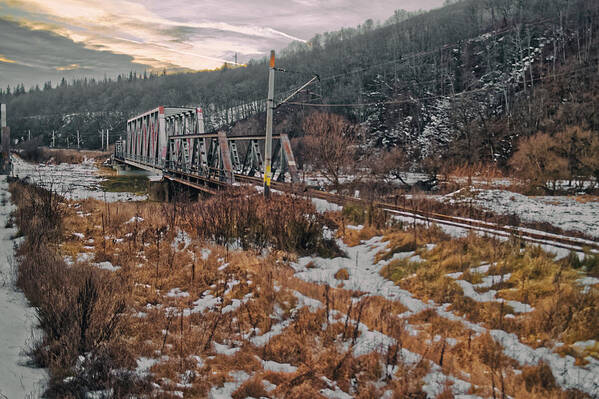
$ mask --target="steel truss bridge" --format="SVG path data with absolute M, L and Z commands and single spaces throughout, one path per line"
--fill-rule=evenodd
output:
M 264 152 L 266 136 L 230 136 L 223 131 L 206 133 L 204 127 L 204 116 L 201 108 L 175 108 L 159 107 L 127 121 L 126 138 L 117 142 L 113 159 L 118 163 L 160 174 L 166 179 L 210 193 L 219 188 L 233 185 L 241 181 L 253 183 L 262 182 L 264 170 Z M 286 134 L 273 135 L 272 179 L 277 182 L 295 183 L 299 181 L 298 173 L 289 138 Z

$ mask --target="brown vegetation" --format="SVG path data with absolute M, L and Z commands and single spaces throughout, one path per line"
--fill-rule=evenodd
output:
M 51 372 L 51 382 L 47 394 L 52 397 L 82 397 L 88 391 L 112 389 L 116 396 L 124 396 L 130 392 L 142 392 L 147 383 L 133 373 L 113 371 L 134 366 L 134 358 L 128 348 L 122 332 L 123 313 L 127 306 L 127 299 L 122 294 L 125 290 L 121 281 L 115 280 L 96 268 L 83 265 L 75 269 L 70 269 L 54 249 L 61 240 L 63 229 L 63 217 L 66 212 L 65 205 L 52 193 L 35 187 L 12 183 L 11 188 L 12 197 L 18 208 L 15 217 L 21 234 L 25 234 L 25 239 L 16 252 L 19 262 L 17 284 L 24 292 L 31 303 L 36 308 L 39 324 L 45 334 L 41 340 L 32 344 L 30 354 L 38 366 L 49 368 Z
M 173 206 L 173 213 L 183 212 L 185 216 L 184 226 L 194 230 L 199 238 L 212 240 L 221 245 L 237 244 L 243 248 L 261 250 L 267 247 L 272 247 L 281 250 L 303 254 L 319 253 L 327 256 L 339 252 L 334 241 L 323 238 L 323 226 L 334 226 L 333 222 L 317 212 L 313 204 L 306 199 L 289 195 L 273 195 L 269 203 L 265 202 L 260 194 L 243 190 L 236 193 L 230 192 L 215 196 L 199 204 L 188 204 L 182 211 L 178 205 Z
M 105 160 L 109 157 L 109 153 L 98 151 L 67 149 L 55 149 L 44 147 L 35 143 L 31 143 L 24 146 L 19 153 L 19 156 L 26 161 L 34 163 L 43 163 L 62 164 L 60 163 L 77 164 L 82 163 L 84 159 Z
M 206 397 L 211 389 L 236 382 L 233 397 L 319 397 L 321 389 L 340 389 L 359 398 L 380 397 L 388 389 L 397 397 L 425 397 L 421 381 L 435 364 L 446 374 L 468 379 L 474 386 L 471 393 L 490 398 L 493 386 L 513 397 L 556 397 L 561 390 L 546 383 L 547 379 L 519 378 L 515 371 L 519 366 L 503 356 L 492 339 L 475 336 L 463 323 L 442 317 L 432 309 L 402 318 L 407 309 L 398 302 L 379 296 L 298 280 L 287 264 L 299 254 L 319 252 L 316 229 L 301 219 L 337 228 L 341 239 L 359 240 L 381 235 L 388 244 L 377 257 L 383 260 L 405 251 L 414 251 L 422 260 L 394 260 L 382 271 L 420 299 L 452 304 L 450 310 L 494 327 L 516 332 L 529 344 L 524 334 L 529 316 L 510 322 L 500 320 L 510 309 L 467 301 L 459 287 L 445 273 L 461 271 L 470 283 L 481 282 L 481 276 L 467 271 L 485 261 L 497 261 L 489 274 L 513 273 L 513 280 L 526 279 L 525 289 L 511 293 L 516 284 L 501 286 L 498 296 L 510 295 L 547 313 L 541 302 L 555 297 L 554 291 L 539 289 L 561 269 L 561 303 L 573 304 L 566 294 L 573 283 L 570 264 L 550 263 L 544 252 L 526 248 L 521 255 L 515 242 L 498 245 L 495 241 L 474 236 L 458 240 L 449 238 L 435 228 L 403 226 L 358 229 L 341 226 L 343 219 L 368 222 L 368 216 L 357 209 L 321 217 L 309 205 L 286 196 L 272 198 L 279 221 L 270 221 L 257 196 L 237 194 L 218 203 L 211 199 L 195 204 L 126 203 L 108 204 L 93 200 L 66 202 L 56 199 L 54 211 L 45 211 L 59 220 L 51 242 L 40 237 L 32 241 L 47 249 L 35 255 L 29 242 L 20 249 L 24 282 L 35 301 L 49 302 L 49 292 L 57 300 L 42 307 L 48 336 L 33 353 L 51 366 L 53 396 L 82 396 L 85 390 L 115 389 L 116 397 L 149 389 L 148 381 L 154 382 L 153 393 L 168 398 L 182 393 L 187 396 Z M 33 233 L 30 226 L 47 226 L 27 203 L 36 191 L 29 186 L 13 185 L 17 222 L 25 236 Z M 597 331 L 591 314 L 583 310 L 596 305 L 591 300 L 571 322 L 571 331 Z M 394 340 L 392 344 L 374 343 L 367 353 L 354 354 L 364 334 L 377 332 Z M 141 356 L 152 361 L 145 379 L 133 372 Z M 218 236 L 226 243 L 247 241 L 248 250 L 215 245 Z M 547 339 L 566 339 L 568 332 L 548 328 Z M 402 349 L 420 354 L 420 362 L 405 362 Z M 31 271 L 42 266 L 50 273 L 36 282 Z M 121 268 L 115 271 L 99 270 L 97 262 L 108 262 Z M 234 204 L 248 213 L 248 222 L 234 208 Z M 68 267 L 63 262 L 65 254 L 75 261 Z M 89 367 L 78 367 L 80 353 Z M 270 371 L 265 362 L 278 366 L 280 371 Z M 236 381 L 236 372 L 244 372 L 247 377 Z M 449 382 L 442 395 L 452 396 Z M 265 226 L 272 227 L 272 235 L 263 234 Z M 268 255 L 255 250 L 271 247 Z M 319 268 L 317 257 L 309 267 Z M 88 257 L 77 260 L 79 254 L 88 252 Z M 61 287 L 61 292 L 49 291 L 54 286 Z M 579 309 L 566 305 L 573 314 Z M 580 270 L 586 270 L 586 265 L 575 265 Z M 112 331 L 107 337 L 98 331 Z
M 583 189 L 592 192 L 599 177 L 599 137 L 596 133 L 576 127 L 570 127 L 552 136 L 546 133 L 538 133 L 533 136 L 521 140 L 518 150 L 511 159 L 510 164 L 519 176 L 524 179 L 534 188 L 538 188 L 555 193 L 558 188 L 558 181 L 568 181 L 568 187 L 576 191 Z M 584 187 L 593 181 L 596 183 Z

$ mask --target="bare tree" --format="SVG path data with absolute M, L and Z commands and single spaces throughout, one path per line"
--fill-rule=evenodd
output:
M 320 171 L 327 180 L 333 185 L 336 190 L 339 188 L 341 176 L 351 170 L 354 165 L 356 150 L 356 143 L 354 138 L 356 127 L 340 116 L 335 114 L 320 113 L 316 113 L 309 116 L 304 122 L 303 127 L 306 135 L 304 139 L 306 151 L 306 161 L 314 168 Z

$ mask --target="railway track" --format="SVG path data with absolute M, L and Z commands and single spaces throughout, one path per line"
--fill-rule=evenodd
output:
M 540 245 L 546 245 L 567 250 L 582 251 L 589 250 L 595 253 L 599 253 L 599 242 L 586 239 L 549 233 L 544 231 L 474 219 L 448 215 L 411 208 L 395 204 L 377 201 L 369 202 L 361 199 L 327 192 L 306 187 L 301 185 L 272 181 L 270 186 L 274 190 L 301 196 L 321 199 L 342 206 L 349 203 L 353 203 L 376 207 L 393 216 L 413 223 L 434 224 L 451 228 L 477 232 L 481 234 L 490 235 L 507 239 L 514 238 Z M 197 176 L 178 172 L 176 175 L 165 175 L 164 177 L 172 181 L 198 189 L 210 194 L 214 194 L 229 185 L 223 182 L 204 179 L 194 182 L 189 180 L 197 179 Z M 235 174 L 235 181 L 258 186 L 262 186 L 263 182 L 262 178 L 239 174 Z M 208 183 L 214 185 L 212 189 L 202 183 Z
M 355 203 L 373 206 L 399 218 L 409 219 L 416 223 L 427 223 L 474 231 L 484 234 L 507 238 L 517 238 L 531 243 L 550 246 L 568 250 L 582 251 L 586 249 L 599 254 L 599 242 L 585 239 L 554 234 L 537 230 L 473 219 L 454 216 L 414 209 L 394 204 L 376 201 L 371 203 L 357 198 L 335 194 L 313 189 L 305 189 L 304 187 L 273 181 L 270 186 L 275 190 L 325 200 L 340 205 L 344 205 L 348 203 Z M 262 185 L 262 178 L 240 175 L 235 175 L 236 180 L 256 185 Z

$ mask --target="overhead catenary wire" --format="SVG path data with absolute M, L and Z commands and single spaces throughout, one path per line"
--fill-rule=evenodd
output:
M 415 59 L 426 56 L 435 54 L 441 51 L 450 49 L 464 44 L 463 40 L 439 46 L 430 50 L 426 50 L 404 56 L 398 58 L 364 66 L 354 70 L 342 73 L 321 77 L 318 80 L 319 84 L 343 77 L 365 72 L 369 70 L 382 66 L 394 64 L 402 64 Z M 519 24 L 511 27 L 484 33 L 495 37 L 523 28 Z M 314 72 L 301 72 L 279 67 L 275 69 L 279 72 L 303 75 L 320 75 Z M 525 23 L 526 26 L 532 26 L 539 25 L 552 21 L 548 18 L 538 20 Z M 280 97 L 298 90 L 301 85 L 299 85 L 286 91 L 275 93 L 275 97 Z M 262 101 L 266 103 L 266 98 L 262 98 L 236 105 L 240 107 Z M 286 102 L 286 104 L 295 105 L 299 105 L 300 103 L 294 102 Z M 320 104 L 320 106 L 331 106 L 333 105 Z M 366 106 L 369 104 L 357 104 L 360 106 Z M 429 82 L 420 82 L 424 84 Z M 441 98 L 446 96 L 437 96 Z M 335 105 L 340 107 L 344 105 Z M 302 104 L 311 104 L 309 103 L 301 103 Z M 357 105 L 353 103 L 351 106 Z M 382 104 L 380 102 L 375 104 Z
M 434 95 L 423 97 L 404 99 L 406 100 L 392 100 L 375 102 L 361 103 L 343 103 L 321 104 L 301 102 L 287 102 L 286 104 L 291 105 L 313 107 L 333 108 L 336 107 L 361 107 L 381 105 L 398 105 L 433 99 L 439 99 L 443 98 L 448 99 L 465 96 L 476 93 L 491 90 L 491 87 L 482 87 L 480 88 L 474 89 L 457 93 L 453 95 Z M 584 71 L 594 69 L 598 69 L 597 65 L 593 65 L 558 74 L 554 74 L 537 77 L 532 80 L 534 82 L 549 80 L 563 76 L 572 75 Z
M 351 71 L 324 77 L 318 79 L 318 84 L 347 76 L 364 72 L 377 67 L 392 64 L 402 64 L 415 59 L 429 55 L 432 55 L 444 50 L 450 49 L 456 46 L 464 44 L 461 42 L 457 42 L 448 44 L 432 49 L 415 53 L 395 59 L 373 64 Z M 417 99 L 399 100 L 395 100 L 379 102 L 343 104 L 318 104 L 302 102 L 285 102 L 290 105 L 301 105 L 313 107 L 360 107 L 387 104 L 391 105 L 396 104 L 402 104 L 425 99 L 444 98 L 448 98 L 460 96 L 466 93 L 472 93 L 486 90 L 488 88 L 482 88 L 459 93 L 449 96 L 443 95 L 429 96 Z M 495 37 L 502 35 L 521 28 L 520 26 L 514 26 L 512 27 L 494 31 L 488 33 Z M 536 21 L 527 23 L 527 26 L 539 25 L 550 21 L 550 19 L 541 19 Z M 300 72 L 288 70 L 284 68 L 278 68 L 277 71 L 298 74 L 307 74 L 310 72 Z M 432 80 L 421 82 L 414 82 L 420 85 L 432 83 L 439 79 L 432 79 Z M 469 85 L 470 88 L 481 80 L 474 82 Z M 316 75 L 314 72 L 310 74 Z M 291 92 L 291 89 L 286 92 Z

